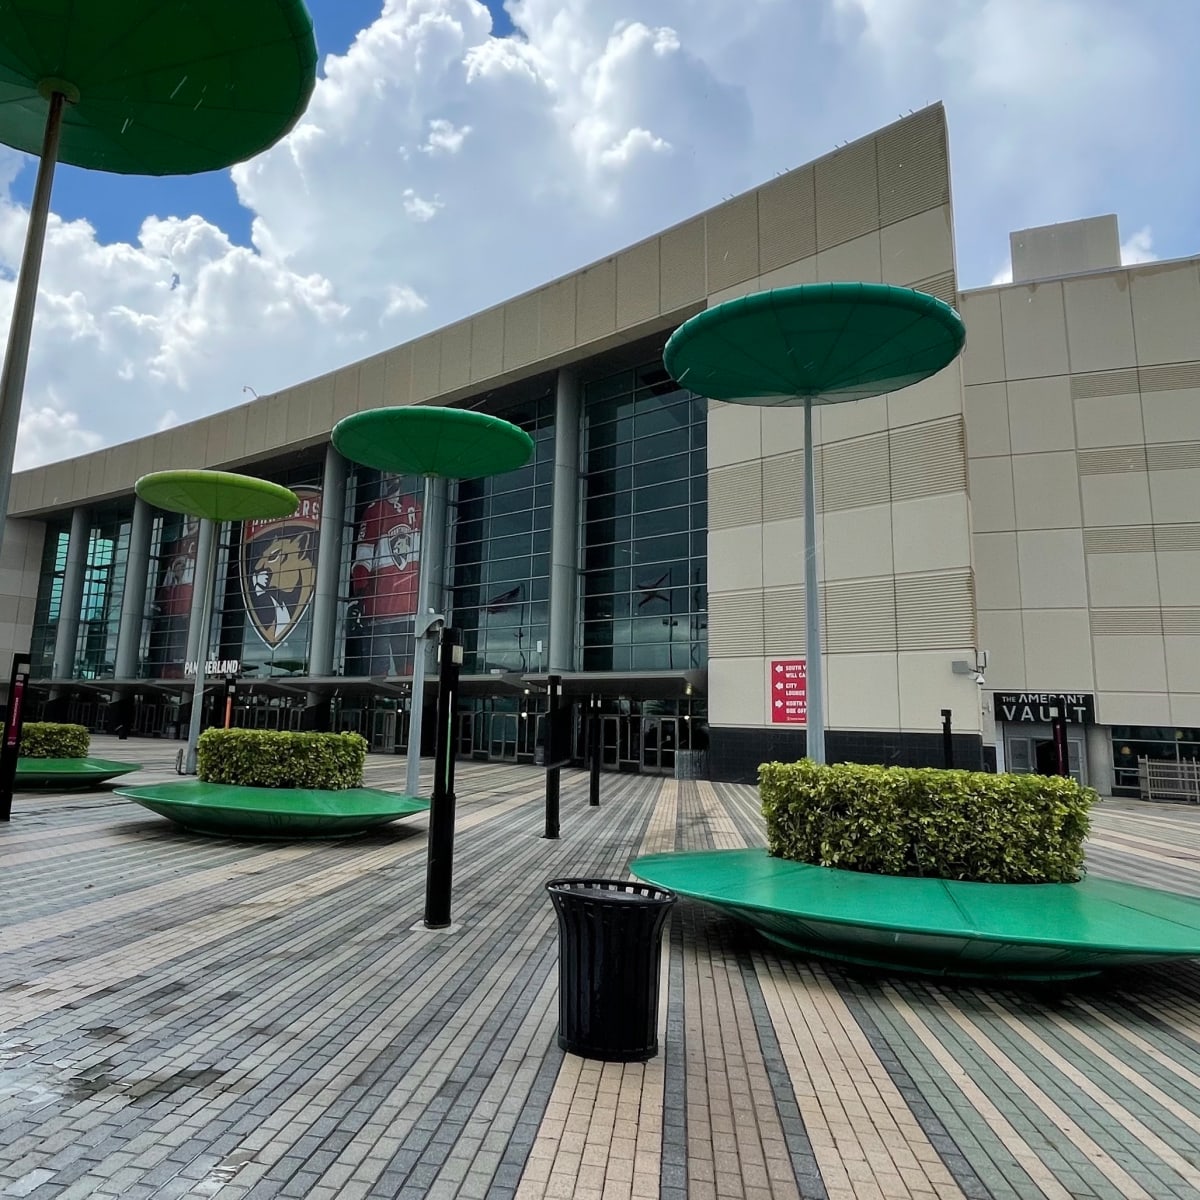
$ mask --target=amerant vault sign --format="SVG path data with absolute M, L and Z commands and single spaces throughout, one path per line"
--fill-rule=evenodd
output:
M 1086 693 L 1003 693 L 997 692 L 994 696 L 994 713 L 997 720 L 1014 723 L 1049 724 L 1052 719 L 1051 707 L 1056 705 L 1064 707 L 1067 724 L 1089 724 L 1095 722 L 1094 694 Z

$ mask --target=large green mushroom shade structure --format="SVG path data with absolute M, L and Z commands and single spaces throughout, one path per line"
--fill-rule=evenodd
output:
M 298 121 L 315 85 L 316 49 L 311 19 L 302 0 L 6 0 L 0 4 L 0 143 L 41 157 L 17 286 L 0 389 L 0 538 L 2 542 L 54 170 L 57 163 L 123 174 L 184 175 L 222 169 L 268 149 Z
M 807 755 L 815 762 L 826 761 L 820 614 L 816 557 L 812 411 L 815 406 L 864 399 L 906 388 L 942 370 L 960 353 L 966 337 L 959 314 L 937 298 L 911 289 L 883 284 L 835 282 L 803 285 L 756 293 L 719 304 L 689 319 L 671 336 L 664 350 L 664 366 L 680 385 L 713 400 L 762 406 L 802 406 L 804 410 L 804 492 L 807 695 Z
M 410 406 L 368 410 L 342 419 L 331 432 L 334 447 L 349 460 L 390 474 L 423 476 L 425 480 L 424 514 L 432 511 L 432 480 L 482 478 L 516 469 L 528 463 L 535 447 L 531 436 L 509 421 L 477 411 L 433 406 Z M 425 921 L 426 927 L 439 928 L 449 925 L 453 845 L 454 797 L 452 786 L 452 752 L 448 751 L 448 764 L 435 763 L 435 780 L 431 805 Z M 429 559 L 422 539 L 418 583 L 418 609 L 414 625 L 415 644 L 406 789 L 411 797 L 419 794 L 420 747 L 425 665 L 423 641 L 445 618 L 427 609 L 430 590 Z M 439 680 L 440 698 L 445 678 L 444 668 Z
M 280 518 L 292 515 L 300 504 L 297 495 L 286 487 L 249 476 L 212 470 L 167 470 L 143 476 L 135 484 L 136 494 L 149 504 L 168 511 L 199 518 L 201 525 L 194 571 L 195 588 L 201 589 L 200 626 L 194 641 L 197 647 L 196 673 L 185 762 L 185 773 L 195 774 L 197 747 L 201 723 L 214 585 L 216 532 L 220 522 Z

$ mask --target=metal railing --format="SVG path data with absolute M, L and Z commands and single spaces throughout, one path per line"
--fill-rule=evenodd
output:
M 1142 799 L 1156 801 L 1183 801 L 1200 804 L 1200 760 L 1153 760 L 1141 755 L 1138 760 L 1138 777 Z

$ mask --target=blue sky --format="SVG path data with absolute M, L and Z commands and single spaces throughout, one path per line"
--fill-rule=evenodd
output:
M 508 0 L 507 9 L 470 0 L 310 0 L 321 55 L 320 76 L 307 112 L 279 145 L 230 171 L 176 179 L 128 178 L 58 169 L 16 459 L 22 467 L 70 456 L 243 403 L 404 342 L 584 266 L 937 100 L 944 104 L 949 128 L 958 280 L 966 289 L 1004 278 L 1009 231 L 1108 212 L 1118 213 L 1126 262 L 1200 254 L 1200 156 L 1195 153 L 1194 113 L 1200 112 L 1200 4 L 1192 0 L 709 0 Z M 0 149 L 0 322 L 11 298 L 34 178 L 33 161 Z

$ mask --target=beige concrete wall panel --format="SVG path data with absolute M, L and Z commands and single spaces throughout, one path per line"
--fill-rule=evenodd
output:
M 1163 610 L 1154 605 L 1145 607 L 1104 609 L 1094 608 L 1090 610 L 1091 631 L 1094 637 L 1141 636 L 1161 637 L 1163 633 Z
M 265 399 L 253 403 L 246 408 L 246 423 L 244 447 L 244 453 L 248 455 L 260 453 L 267 448 L 267 404 Z
M 957 306 L 966 328 L 966 343 L 962 356 L 964 379 L 967 385 L 1005 381 L 1004 344 L 999 292 L 989 291 L 965 294 L 959 297 Z
M 770 182 L 758 190 L 759 254 L 760 270 L 765 273 L 815 255 L 817 247 L 815 172 L 812 166 L 805 166 Z
M 972 676 L 953 675 L 950 664 L 956 658 L 968 658 L 973 651 L 973 646 L 946 647 L 942 652 L 901 653 L 898 658 L 899 685 L 902 729 L 932 731 L 941 728 L 941 709 L 950 708 L 954 715 L 954 727 L 957 732 L 980 732 L 982 727 L 981 696 Z
M 576 276 L 572 276 L 558 281 L 539 291 L 539 356 L 545 358 L 560 354 L 573 348 L 577 343 Z M 609 266 L 609 273 L 613 280 L 613 322 L 602 332 L 609 333 L 615 328 L 615 266 Z M 591 339 L 581 334 L 577 339 L 581 343 Z
M 1171 724 L 1172 719 L 1172 700 L 1165 694 L 1159 695 L 1111 690 L 1096 694 L 1096 712 L 1098 722 L 1108 725 L 1134 725 L 1159 726 Z
M 334 376 L 330 373 L 311 381 L 309 436 L 329 433 L 334 423 Z
M 383 407 L 401 406 L 411 402 L 411 345 L 406 344 L 384 355 L 376 355 L 360 362 L 357 395 L 358 410 L 363 411 Z
M 709 625 L 708 634 L 710 659 L 727 657 L 760 656 L 764 653 L 764 633 L 763 592 L 759 589 L 744 591 L 709 591 Z
M 767 665 L 762 658 L 733 658 L 717 659 L 710 656 L 708 667 L 709 685 L 709 724 L 720 726 L 753 727 L 764 725 L 768 719 L 766 713 Z
M 234 455 L 230 453 L 228 441 L 228 424 L 225 419 L 226 413 L 217 413 L 206 422 L 205 453 L 205 464 L 209 467 L 216 467 L 230 460 Z
M 578 329 L 571 332 L 581 345 L 606 336 L 618 328 L 618 268 L 616 259 L 609 259 L 585 270 L 577 278 L 577 295 L 570 298 L 569 305 L 572 319 Z M 657 302 L 657 259 L 654 265 L 653 291 Z M 643 303 L 642 312 L 647 307 Z
M 660 237 L 660 279 L 661 311 L 666 312 L 705 300 L 707 296 L 705 226 L 704 217 L 699 217 L 663 233 Z
M 922 498 L 935 494 L 965 489 L 967 484 L 964 423 L 960 416 L 892 431 L 889 436 L 891 491 L 893 500 Z
M 829 444 L 884 431 L 888 428 L 888 397 L 884 395 L 854 402 L 820 406 L 814 413 L 814 434 L 818 444 Z M 801 425 L 803 419 L 801 410 L 791 409 L 800 416 Z M 800 435 L 799 444 L 803 446 L 803 439 Z M 778 409 L 772 411 L 781 412 L 785 410 Z
M 879 214 L 881 224 L 888 225 L 933 208 L 949 205 L 950 187 L 945 113 L 940 105 L 934 105 L 881 131 L 875 137 L 878 168 Z
M 970 458 L 1011 454 L 1007 389 L 1001 382 L 992 384 L 971 385 L 964 387 L 964 405 L 965 433 L 967 452 Z
M 468 387 L 471 381 L 471 349 L 472 325 L 469 320 L 459 322 L 442 330 L 439 393 L 447 393 Z
M 28 471 L 15 473 L 12 477 L 10 483 L 9 509 L 10 513 L 20 513 L 31 507 L 28 499 L 30 482 L 35 476 L 35 472 Z
M 1081 476 L 1080 483 L 1083 519 L 1085 526 L 1111 527 L 1126 522 L 1131 525 L 1148 524 L 1151 520 L 1150 475 L 1145 471 Z
M 763 582 L 766 587 L 782 586 L 787 587 L 802 586 L 804 577 L 804 531 L 802 517 L 765 522 L 761 527 L 761 540 L 763 560 Z M 817 517 L 818 554 L 818 576 L 824 577 L 824 554 L 823 517 Z M 753 536 L 753 531 L 746 531 L 747 536 Z
M 503 369 L 507 371 L 526 365 L 538 358 L 538 343 L 540 300 L 537 292 L 508 302 L 503 306 L 504 324 L 504 340 Z
M 222 414 L 226 432 L 226 453 L 223 461 L 228 463 L 236 461 L 243 457 L 245 453 L 247 412 L 248 406 L 243 405 Z
M 1011 446 L 1014 454 L 1075 449 L 1074 410 L 1067 376 L 1053 377 L 1011 381 L 1007 386 Z
M 1147 467 L 1151 471 L 1180 471 L 1200 468 L 1200 442 L 1177 442 L 1173 444 L 1163 444 L 1147 445 L 1146 450 Z M 1196 494 L 1200 501 L 1200 493 Z
M 971 562 L 970 521 L 967 494 L 959 492 L 931 496 L 923 499 L 897 502 L 892 505 L 893 554 L 896 573 L 936 571 L 965 566 Z
M 797 261 L 761 274 L 757 280 L 755 290 L 768 290 L 817 282 L 816 255 L 814 254 Z
M 951 419 L 962 419 L 964 405 L 961 366 L 955 361 L 936 374 L 909 387 L 886 395 L 889 427 L 893 429 Z
M 1020 582 L 1016 534 L 1009 532 L 977 534 L 973 538 L 976 592 L 979 609 L 1015 609 L 1021 607 Z
M 828 696 L 828 725 L 833 728 L 894 731 L 900 727 L 899 689 L 897 656 L 893 653 L 855 653 L 831 655 L 827 660 L 825 674 Z
M 270 396 L 266 402 L 266 446 L 271 450 L 286 445 L 288 441 L 288 397 L 286 392 Z
M 755 408 L 760 416 L 762 443 L 772 454 L 792 452 L 803 449 L 804 441 L 804 426 L 802 409 L 790 406 L 774 406 Z M 841 407 L 855 407 L 850 405 Z
M 1087 609 L 1026 610 L 1021 613 L 1024 644 L 1024 672 L 1020 690 L 1038 690 L 1061 689 L 1087 691 L 1094 690 L 1095 677 Z M 989 680 L 995 687 L 1000 684 L 989 666 Z
M 1177 728 L 1195 728 L 1200 727 L 1200 693 L 1194 694 L 1182 694 L 1174 691 L 1169 698 L 1170 708 L 1167 724 Z
M 890 575 L 894 572 L 892 507 L 886 503 L 874 506 L 822 513 L 821 521 L 823 527 L 822 548 L 823 577 L 829 581 Z
M 818 282 L 882 282 L 880 235 L 876 230 L 817 253 L 815 261 Z
M 439 395 L 442 357 L 442 336 L 440 332 L 434 332 L 418 339 L 410 345 L 411 379 L 408 399 L 391 403 L 421 403 L 432 399 Z M 394 391 L 389 382 L 387 390 L 390 394 Z M 398 369 L 403 370 L 402 362 L 397 362 Z
M 906 285 L 918 291 L 926 293 L 939 299 L 951 307 L 955 307 L 958 295 L 957 288 L 957 278 L 953 272 L 944 272 L 910 282 Z
M 310 381 L 288 390 L 279 395 L 285 411 L 285 429 L 284 444 L 290 444 L 300 441 L 308 437 L 312 431 L 311 407 L 315 388 Z
M 989 686 L 1001 690 L 1024 690 L 1026 677 L 1024 636 L 1021 610 L 986 610 L 981 608 L 978 613 L 979 647 L 989 652 L 987 679 Z M 1084 640 L 1090 654 L 1086 622 L 1084 626 Z
M 1148 475 L 1153 520 L 1156 524 L 1192 522 L 1200 509 L 1200 468 L 1185 469 L 1153 470 Z
M 135 480 L 156 469 L 154 461 L 157 438 L 143 438 L 133 444 L 135 457 Z M 243 425 L 241 441 L 241 446 L 245 445 L 246 440 L 244 424 L 248 406 L 244 406 L 239 410 L 242 414 Z M 49 504 L 53 502 L 51 493 L 47 484 L 45 504 Z
M 1154 548 L 1160 553 L 1175 552 L 1200 552 L 1200 523 L 1182 523 L 1177 525 L 1159 526 L 1153 530 Z
M 1076 400 L 1103 397 L 1135 395 L 1139 389 L 1139 376 L 1136 368 L 1130 367 L 1093 373 L 1071 374 L 1070 379 L 1071 398 Z
M 105 448 L 88 456 L 81 464 L 86 463 L 86 481 L 84 495 L 90 498 L 105 494 L 105 479 L 112 456 L 112 448 Z M 203 437 L 197 438 L 194 425 L 193 432 L 189 441 L 194 445 L 198 442 L 201 448 L 200 452 L 202 455 L 206 441 Z M 82 481 L 82 470 L 78 475 Z M 200 465 L 205 465 L 202 460 Z
M 866 138 L 834 152 L 814 163 L 817 236 L 817 251 L 823 251 L 878 229 L 880 224 L 879 193 L 875 139 Z
M 759 220 L 757 191 L 736 198 L 708 211 L 706 215 L 706 241 L 707 287 L 710 292 L 744 282 L 759 275 Z
M 1082 397 L 1074 399 L 1076 444 L 1081 449 L 1108 448 L 1143 442 L 1144 432 L 1141 399 L 1137 392 L 1092 397 Z
M 895 577 L 898 649 L 903 651 L 976 646 L 976 618 L 973 577 L 969 569 L 900 576 Z
M 1160 545 L 1157 555 L 1157 573 L 1161 605 L 1178 606 L 1194 604 L 1200 593 L 1200 545 L 1191 551 L 1172 547 L 1165 552 Z
M 660 310 L 660 247 L 658 238 L 653 238 L 616 255 L 616 327 L 623 329 L 658 316 Z M 580 325 L 584 325 L 584 276 L 580 276 L 579 288 Z
M 1172 441 L 1177 439 L 1200 440 L 1200 388 L 1154 391 L 1143 390 L 1141 397 L 1141 408 L 1146 441 L 1151 443 Z
M 708 475 L 708 517 L 710 530 L 761 524 L 763 517 L 762 463 L 757 460 L 711 470 Z
M 1097 689 L 1107 691 L 1166 693 L 1168 689 L 1164 640 L 1162 634 L 1099 635 L 1094 633 L 1094 652 Z M 1093 614 L 1093 629 L 1095 632 L 1095 614 Z
M 828 583 L 824 590 L 823 607 L 825 649 L 829 654 L 898 650 L 898 641 L 896 581 L 890 576 L 880 578 Z M 799 618 L 803 624 L 803 609 Z
M 1123 271 L 1115 274 L 1090 275 L 1064 281 L 1063 289 L 1067 328 L 1070 368 L 1073 372 L 1090 372 L 1121 368 L 1136 361 L 1132 313 L 1128 276 Z
M 1005 288 L 1000 291 L 1000 300 L 1006 376 L 1009 380 L 1065 374 L 1069 371 L 1067 349 L 1065 315 L 1061 282 L 1043 282 Z
M 768 588 L 763 594 L 764 626 L 764 652 L 769 655 L 782 656 L 805 653 L 805 594 L 803 586 L 791 586 L 779 588 Z
M 1156 557 L 1152 551 L 1137 553 L 1112 553 L 1090 554 L 1086 556 L 1089 604 L 1094 608 L 1109 608 L 1151 606 L 1160 605 Z
M 1018 532 L 1017 538 L 1022 604 L 1024 608 L 1087 608 L 1088 598 L 1082 536 L 1080 528 L 1027 531 Z
M 822 509 L 830 511 L 887 503 L 892 497 L 889 434 L 876 434 L 822 447 L 819 456 L 821 469 L 819 482 Z
M 359 411 L 358 399 L 359 383 L 359 367 L 355 365 L 338 370 L 333 376 L 333 407 L 332 418 L 334 425 L 344 417 Z
M 470 382 L 474 384 L 488 380 L 502 373 L 504 369 L 504 333 L 505 315 L 503 307 L 496 307 L 470 318 L 471 339 Z
M 880 233 L 882 282 L 914 287 L 920 280 L 928 285 L 918 289 L 929 293 L 932 280 L 944 293 L 939 297 L 952 306 L 956 303 L 952 219 L 949 204 L 944 204 L 885 226 Z
M 1162 609 L 1163 633 L 1168 637 L 1193 637 L 1200 636 L 1200 608 L 1195 605 Z
M 1180 391 L 1200 389 L 1200 361 L 1172 363 L 1160 366 L 1140 367 L 1137 372 L 1138 386 L 1142 392 Z
M 1166 665 L 1169 692 L 1200 693 L 1200 610 L 1196 610 L 1197 630 L 1184 636 L 1167 636 L 1165 640 Z
M 757 461 L 763 455 L 762 418 L 765 410 L 755 406 L 728 404 L 710 401 L 707 412 L 707 465 L 710 470 L 740 462 Z
M 1124 554 L 1153 553 L 1156 547 L 1155 532 L 1153 526 L 1147 525 L 1084 528 L 1083 533 L 1083 545 L 1086 554 Z
M 733 528 L 709 529 L 707 536 L 707 561 L 711 564 L 719 564 L 718 578 L 727 585 L 735 585 L 741 588 L 758 587 L 763 586 L 763 559 L 762 540 L 744 527 Z
M 1161 265 L 1143 264 L 1130 274 L 1137 362 L 1140 366 L 1177 362 L 1195 358 L 1197 329 L 1200 329 L 1200 266 L 1194 261 Z
M 1082 524 L 1079 483 L 1073 451 L 1015 455 L 1012 459 L 1013 478 L 1017 528 L 1024 530 L 1077 528 Z
M 787 519 L 802 518 L 804 514 L 804 472 L 803 453 L 775 455 L 762 460 L 763 521 L 767 522 Z

